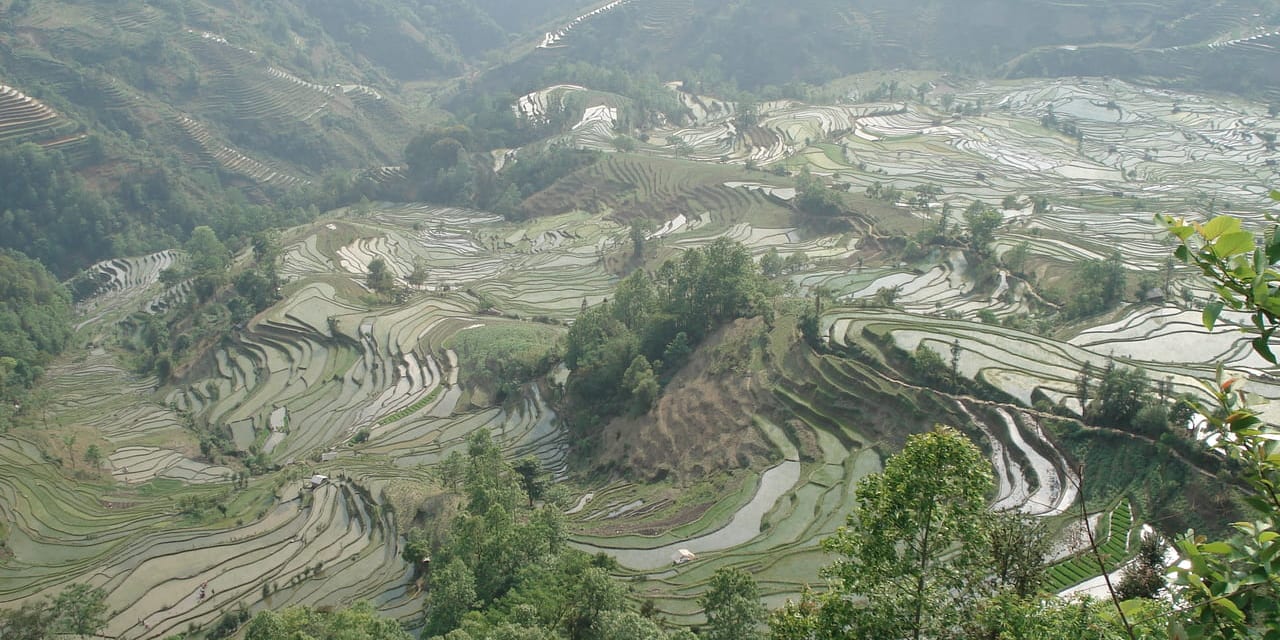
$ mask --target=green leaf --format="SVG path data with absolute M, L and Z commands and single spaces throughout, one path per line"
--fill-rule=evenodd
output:
M 1270 198 L 1276 201 L 1280 201 L 1280 190 L 1272 190 L 1270 193 Z
M 1277 364 L 1277 358 L 1271 350 L 1268 338 L 1264 336 L 1260 336 L 1250 341 L 1255 352 L 1272 364 Z
M 1229 216 L 1218 216 L 1202 227 L 1201 232 L 1206 239 L 1211 241 L 1216 239 L 1225 234 L 1240 231 L 1241 223 L 1239 219 Z
M 1232 550 L 1232 546 L 1226 542 L 1218 541 L 1201 545 L 1201 550 L 1206 553 L 1221 555 L 1229 554 Z
M 1254 251 L 1255 246 L 1253 233 L 1246 231 L 1233 231 L 1220 236 L 1213 245 L 1213 252 L 1219 257 L 1224 258 Z
M 1275 263 L 1280 260 L 1280 225 L 1273 225 L 1271 232 L 1265 235 L 1266 245 L 1266 258 L 1269 263 Z
M 1223 599 L 1213 601 L 1214 606 L 1224 611 L 1227 616 L 1238 622 L 1242 622 L 1245 618 L 1243 612 L 1237 607 L 1235 603 L 1230 600 Z
M 1213 301 L 1206 306 L 1202 313 L 1202 322 L 1207 330 L 1212 331 L 1221 312 L 1224 305 L 1222 301 Z
M 1143 613 L 1145 608 L 1145 600 L 1139 599 L 1131 599 L 1119 603 L 1119 609 L 1127 618 L 1132 619 L 1139 617 L 1139 614 Z

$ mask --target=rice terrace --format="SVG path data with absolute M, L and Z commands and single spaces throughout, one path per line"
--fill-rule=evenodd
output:
M 965 2 L 821 2 L 825 26 L 766 3 L 653 0 L 506 2 L 310 3 L 0 0 L 0 163 L 13 186 L 0 187 L 0 295 L 0 638 L 274 638 L 269 629 L 326 634 L 278 612 L 386 621 L 388 638 L 748 638 L 909 637 L 900 629 L 867 636 L 856 612 L 838 635 L 823 635 L 820 609 L 876 598 L 847 588 L 871 523 L 861 491 L 888 491 L 902 458 L 928 439 L 956 434 L 981 456 L 980 508 L 1038 532 L 1034 593 L 1043 608 L 1087 594 L 1110 631 L 1082 637 L 1134 638 L 1194 600 L 1176 587 L 1186 531 L 1222 537 L 1236 520 L 1256 521 L 1248 463 L 1221 453 L 1235 441 L 1204 407 L 1246 378 L 1250 414 L 1271 425 L 1280 419 L 1280 374 L 1264 347 L 1275 316 L 1250 315 L 1272 285 L 1223 286 L 1254 252 L 1215 273 L 1182 243 L 1273 227 L 1280 176 L 1279 5 L 1272 1 L 1031 4 L 1060 30 L 1010 37 L 988 52 L 946 34 Z M 1163 559 L 1148 608 L 1122 607 L 1113 587 L 1154 554 Z M 725 575 L 752 579 L 743 636 L 725 635 Z M 913 637 L 1029 637 L 949 621 Z M 580 599 L 598 573 L 613 604 L 589 615 Z M 97 595 L 89 629 L 66 604 L 85 587 Z M 768 58 L 733 45 L 731 33 L 777 40 Z M 1258 235 L 1258 271 L 1280 259 L 1272 240 Z M 1003 0 L 965 19 L 979 40 L 993 28 L 984 16 Z M 968 548 L 953 540 L 935 562 L 960 566 Z M 812 626 L 785 636 L 785 611 Z M 1270 629 L 1265 614 L 1247 611 L 1241 624 Z

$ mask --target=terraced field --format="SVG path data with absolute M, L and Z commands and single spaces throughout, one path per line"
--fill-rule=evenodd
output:
M 866 355 L 862 362 L 792 346 L 769 345 L 767 404 L 752 427 L 775 453 L 767 463 L 708 480 L 717 490 L 611 481 L 572 487 L 579 499 L 569 512 L 573 545 L 614 555 L 640 594 L 677 622 L 698 622 L 697 598 L 716 569 L 733 565 L 755 573 L 771 605 L 794 595 L 827 561 L 818 544 L 854 510 L 856 484 L 912 433 L 942 421 L 960 426 L 983 446 L 997 473 L 993 508 L 1022 510 L 1067 529 L 1081 498 L 1069 461 L 1031 405 L 1041 397 L 1076 409 L 1075 380 L 1085 363 L 1101 370 L 1109 360 L 1140 367 L 1181 393 L 1211 375 L 1215 361 L 1255 372 L 1251 390 L 1280 400 L 1278 379 L 1230 326 L 1204 335 L 1196 312 L 1166 300 L 1134 305 L 1046 336 L 974 321 L 980 316 L 1014 317 L 1040 309 L 1039 280 L 1001 272 L 979 283 L 963 251 L 947 248 L 910 263 L 885 251 L 882 226 L 906 229 L 936 222 L 942 209 L 1017 195 L 995 237 L 997 254 L 1024 244 L 1043 281 L 1084 258 L 1104 258 L 1117 247 L 1131 271 L 1163 275 L 1169 249 L 1149 220 L 1156 211 L 1202 215 L 1224 209 L 1258 222 L 1262 189 L 1277 182 L 1263 135 L 1279 128 L 1255 105 L 1155 91 L 1112 81 L 1047 81 L 960 87 L 937 84 L 959 103 L 984 102 L 986 113 L 960 117 L 932 102 L 805 104 L 785 100 L 761 105 L 758 125 L 738 132 L 736 104 L 711 97 L 679 94 L 693 115 L 688 126 L 659 128 L 636 153 L 612 154 L 527 200 L 547 215 L 516 223 L 484 211 L 416 204 L 375 203 L 337 211 L 282 235 L 282 301 L 248 321 L 177 384 L 130 373 L 110 339 L 121 319 L 178 305 L 192 287 L 159 283 L 159 272 L 184 260 L 179 251 L 105 262 L 91 268 L 71 353 L 48 369 L 49 421 L 102 448 L 101 463 L 90 469 L 81 451 L 17 434 L 0 435 L 0 509 L 11 523 L 13 558 L 0 566 L 0 605 L 10 606 L 78 580 L 107 588 L 113 615 L 109 635 L 154 639 L 207 623 L 241 602 L 250 609 L 371 599 L 387 614 L 412 622 L 421 608 L 382 489 L 403 480 L 423 481 L 433 465 L 483 426 L 514 456 L 533 454 L 561 480 L 571 482 L 568 438 L 555 412 L 556 380 L 527 385 L 500 407 L 463 385 L 453 338 L 482 326 L 530 321 L 560 332 L 582 307 L 609 298 L 632 253 L 630 220 L 648 219 L 651 264 L 724 236 L 739 240 L 758 258 L 775 249 L 782 258 L 805 256 L 782 277 L 802 296 L 826 288 L 819 330 L 832 347 Z M 928 184 L 943 188 L 930 206 L 884 205 L 830 234 L 794 211 L 797 189 L 785 173 L 802 167 L 859 193 L 876 182 L 908 190 Z M 229 85 L 222 107 L 250 117 L 305 119 L 344 100 L 378 100 L 364 87 L 323 87 L 271 67 L 240 94 Z M 956 345 L 958 374 L 1003 392 L 1003 402 L 940 393 L 906 382 L 888 363 L 922 345 L 947 360 Z M 264 183 L 290 185 L 296 179 L 218 143 L 193 118 L 183 124 L 211 162 Z M 285 470 L 239 483 L 236 458 L 202 454 L 195 426 L 220 430 L 243 452 L 262 452 Z M 618 105 L 595 93 L 582 120 L 563 139 L 610 151 Z M 1090 506 L 1118 556 L 1142 521 L 1135 503 L 1116 497 Z M 367 271 L 378 258 L 403 286 L 417 267 L 428 276 L 394 303 L 367 290 Z M 213 34 L 190 33 L 229 74 L 258 59 Z M 527 95 L 513 108 L 535 118 L 582 88 L 562 86 Z M 1067 558 L 1053 570 L 1055 588 L 1066 589 L 1090 577 L 1088 564 Z M 1083 140 L 1049 132 L 1040 120 L 1050 115 L 1083 131 Z M 1190 273 L 1173 270 L 1171 287 L 1205 297 Z M 301 486 L 315 472 L 332 479 L 313 490 Z M 672 563 L 680 548 L 698 554 L 693 563 Z M 866 304 L 894 290 L 892 309 Z M 495 162 L 519 158 L 519 149 L 495 153 Z M 680 2 L 653 3 L 677 16 Z M 781 172 L 747 171 L 748 160 Z M 68 472 L 83 480 L 61 493 Z M 387 166 L 379 174 L 392 181 L 403 172 Z M 257 101 L 268 85 L 279 100 Z
M 74 122 L 65 118 L 41 101 L 25 94 L 15 88 L 0 83 L 0 142 L 36 142 L 47 148 L 65 148 L 82 140 L 85 136 L 75 132 L 76 126 Z
M 219 143 L 202 124 L 186 116 L 179 116 L 178 123 L 181 128 L 200 149 L 202 157 L 208 162 L 216 165 L 227 172 L 244 176 L 256 182 L 266 184 L 276 184 L 286 187 L 298 186 L 309 181 L 286 173 L 250 157 L 228 145 Z

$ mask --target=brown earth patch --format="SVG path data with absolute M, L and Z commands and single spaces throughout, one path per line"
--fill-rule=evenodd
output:
M 596 468 L 641 480 L 671 479 L 678 485 L 689 485 L 724 470 L 763 466 L 780 455 L 752 423 L 754 414 L 767 410 L 773 398 L 763 372 L 733 370 L 718 372 L 716 347 L 744 342 L 764 331 L 763 319 L 741 319 L 718 331 L 696 350 L 688 365 L 668 383 L 656 407 L 644 416 L 616 418 L 601 432 L 601 451 L 596 460 Z

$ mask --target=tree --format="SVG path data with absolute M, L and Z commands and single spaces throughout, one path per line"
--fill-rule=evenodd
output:
M 699 603 L 704 609 L 707 620 L 700 637 L 710 640 L 747 640 L 760 637 L 760 628 L 766 619 L 766 610 L 760 602 L 760 596 L 757 584 L 751 575 L 738 568 L 721 568 L 713 575 L 703 596 L 699 598 Z
M 16 251 L 0 250 L 0 402 L 10 404 L 28 391 L 42 373 L 45 365 L 68 344 L 71 334 L 71 297 L 67 289 L 39 263 Z
M 771 278 L 781 275 L 784 267 L 784 263 L 776 247 L 772 247 L 760 258 L 760 267 L 764 276 Z
M 207 226 L 197 226 L 192 232 L 190 237 L 185 246 L 186 251 L 189 257 L 189 271 L 195 276 L 219 274 L 224 271 L 228 262 L 228 251 L 212 229 Z
M 1032 198 L 1033 206 L 1033 213 L 1038 215 L 1040 214 L 1047 213 L 1050 209 L 1050 202 L 1046 196 L 1036 196 Z
M 1001 208 L 1005 210 L 1012 210 L 1018 208 L 1018 198 L 1017 194 L 1008 194 L 1002 199 Z
M 641 330 L 648 322 L 650 317 L 657 309 L 657 293 L 648 274 L 642 270 L 637 270 L 622 280 L 616 290 L 611 308 L 615 317 L 630 330 Z
M 678 372 L 688 361 L 692 353 L 692 348 L 685 332 L 679 332 L 665 348 L 663 354 L 662 361 L 665 372 Z
M 969 638 L 997 638 L 1002 640 L 1150 640 L 1169 637 L 1166 621 L 1169 615 L 1168 606 L 1150 601 L 1125 604 L 1126 609 L 1136 622 L 1131 633 L 1119 620 L 1111 603 L 1090 599 L 1065 599 L 1054 597 L 1022 598 L 1012 594 L 1005 594 L 983 602 L 969 625 Z
M 1085 415 L 1091 398 L 1091 394 L 1094 377 L 1093 364 L 1087 361 L 1082 366 L 1081 373 L 1076 379 L 1076 396 L 1081 408 L 1081 416 Z
M 622 383 L 625 389 L 629 390 L 631 400 L 629 412 L 633 415 L 642 415 L 648 412 L 653 405 L 661 391 L 658 380 L 649 361 L 642 355 L 637 355 L 624 374 Z
M 528 498 L 528 503 L 531 508 L 535 501 L 541 498 L 547 486 L 547 480 L 540 461 L 535 456 L 524 456 L 513 465 L 513 470 L 519 475 L 521 484 Z
M 415 258 L 414 263 L 414 267 L 412 271 L 406 278 L 406 282 L 410 285 L 416 288 L 420 288 L 426 283 L 429 273 L 425 261 L 420 258 Z
M 585 570 L 580 577 L 570 597 L 568 614 L 565 618 L 570 640 L 609 640 L 608 636 L 604 635 L 603 620 L 607 613 L 622 610 L 625 596 L 622 588 L 612 580 L 604 569 L 597 567 L 592 567 Z
M 366 281 L 367 286 L 372 290 L 380 294 L 385 294 L 390 292 L 394 288 L 395 282 L 395 276 L 388 268 L 386 262 L 381 258 L 374 258 L 369 263 Z
M 607 640 L 666 640 L 666 636 L 655 622 L 631 611 L 607 611 L 602 613 L 596 625 L 597 637 Z
M 101 463 L 102 457 L 100 448 L 95 444 L 90 444 L 87 448 L 83 456 L 85 463 L 93 469 L 97 469 Z
M 1078 263 L 1072 275 L 1072 287 L 1073 295 L 1069 297 L 1063 311 L 1064 315 L 1071 319 L 1087 317 L 1110 309 L 1121 302 L 1126 290 L 1127 280 L 1123 265 L 1123 258 L 1117 251 L 1104 260 L 1089 260 Z
M 1129 428 L 1142 409 L 1149 390 L 1149 384 L 1145 371 L 1135 368 L 1124 368 L 1116 366 L 1110 361 L 1096 389 L 1094 402 L 1089 406 L 1086 416 L 1094 423 L 1115 428 Z
M 424 606 L 426 617 L 424 632 L 427 636 L 442 635 L 456 628 L 464 615 L 474 607 L 477 602 L 475 578 L 472 572 L 460 558 L 453 558 L 448 564 L 434 573 L 431 578 L 431 588 L 427 596 Z
M 466 475 L 467 462 L 465 456 L 460 452 L 455 450 L 443 459 L 435 470 L 435 474 L 441 483 L 454 491 L 458 490 Z
M 644 255 L 645 243 L 649 236 L 653 231 L 653 225 L 649 220 L 642 218 L 637 218 L 632 220 L 629 227 L 629 234 L 633 247 L 633 257 L 636 259 L 642 259 Z
M 1030 253 L 1028 243 L 1025 241 L 1016 245 L 1011 249 L 1002 255 L 1002 261 L 1007 268 L 1014 273 L 1019 274 L 1024 273 Z
M 329 612 L 324 612 L 306 607 L 294 607 L 277 612 L 265 611 L 259 613 L 246 625 L 245 640 L 280 640 L 300 638 L 332 639 L 347 638 L 365 640 L 411 640 L 412 636 L 407 633 L 396 620 L 380 616 L 375 608 L 367 602 L 360 601 L 347 608 Z
M 53 620 L 51 626 L 52 631 L 56 633 L 95 635 L 106 626 L 107 620 L 106 616 L 108 609 L 105 602 L 106 592 L 99 588 L 81 584 L 75 584 L 66 588 L 54 598 L 52 605 Z
M 798 251 L 789 255 L 784 261 L 784 266 L 787 272 L 792 272 L 797 271 L 806 267 L 809 263 L 809 259 L 806 253 L 802 251 Z
M 1041 519 L 1010 511 L 995 513 L 985 529 L 986 543 L 990 553 L 993 585 L 996 592 L 1010 593 L 1020 598 L 1029 598 L 1037 594 L 1045 572 L 1050 540 L 1046 526 Z
M 991 467 L 977 447 L 956 430 L 941 425 L 928 433 L 910 436 L 903 451 L 889 458 L 882 473 L 869 475 L 857 484 L 858 510 L 841 529 L 822 545 L 840 558 L 823 573 L 833 580 L 831 592 L 822 596 L 819 637 L 855 637 L 899 638 L 952 637 L 972 604 L 973 579 L 986 553 L 984 530 L 986 493 L 993 486 Z M 853 601 L 850 596 L 866 597 L 866 603 Z
M 825 185 L 821 178 L 812 175 L 807 166 L 804 166 L 796 180 L 797 195 L 795 201 L 798 208 L 807 213 L 824 216 L 834 216 L 843 214 L 843 203 L 839 195 Z
M 13 609 L 0 609 L 0 638 L 7 640 L 46 640 L 51 632 L 51 627 L 55 614 L 46 601 L 24 603 L 21 607 Z
M 1137 558 L 1125 568 L 1116 589 L 1119 600 L 1131 600 L 1137 598 L 1155 599 L 1166 587 L 1166 569 L 1164 557 L 1167 546 L 1159 533 L 1149 532 L 1142 537 Z
M 969 244 L 970 250 L 977 254 L 986 254 L 991 243 L 994 239 L 994 233 L 1003 220 L 1001 213 L 987 206 L 983 202 L 975 200 L 965 211 L 964 218 L 969 230 Z

